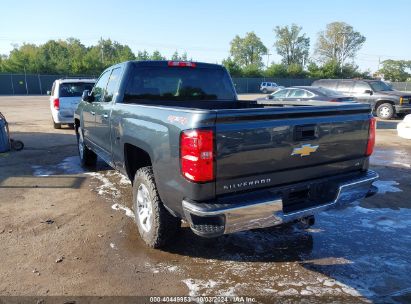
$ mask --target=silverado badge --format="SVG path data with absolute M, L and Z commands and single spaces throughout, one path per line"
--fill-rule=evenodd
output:
M 314 152 L 318 149 L 319 145 L 313 146 L 310 144 L 305 144 L 298 148 L 294 148 L 291 155 L 300 155 L 301 157 L 305 156 L 309 156 L 310 154 Z

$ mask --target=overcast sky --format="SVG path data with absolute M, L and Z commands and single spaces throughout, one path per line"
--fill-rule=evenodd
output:
M 318 32 L 324 29 L 327 23 L 335 21 L 344 21 L 368 38 L 355 61 L 361 69 L 375 71 L 378 67 L 378 61 L 390 58 L 411 60 L 410 24 L 411 16 L 411 0 L 377 1 L 360 0 L 330 1 L 321 0 L 303 1 L 241 1 L 217 0 L 130 1 L 77 0 L 63 1 L 37 1 L 19 0 L 2 3 L 0 23 L 0 54 L 9 54 L 13 44 L 32 43 L 40 44 L 50 39 L 78 38 L 86 45 L 96 44 L 100 37 L 109 38 L 130 46 L 135 53 L 139 50 L 157 50 L 166 55 L 171 55 L 176 49 L 180 52 L 186 51 L 193 60 L 219 63 L 229 55 L 229 44 L 235 35 L 244 36 L 245 32 L 253 31 L 261 38 L 272 54 L 270 61 L 280 62 L 273 46 L 275 39 L 273 28 L 277 25 L 287 25 L 295 23 L 303 27 L 303 31 L 311 38 L 311 53 L 313 50 Z

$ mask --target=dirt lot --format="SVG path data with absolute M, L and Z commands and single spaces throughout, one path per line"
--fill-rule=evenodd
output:
M 411 303 L 411 142 L 396 136 L 396 121 L 379 122 L 376 152 L 372 158 L 370 166 L 380 174 L 380 180 L 376 184 L 380 193 L 347 209 L 326 212 L 319 215 L 314 226 L 304 230 L 294 226 L 244 232 L 209 240 L 195 237 L 188 228 L 184 228 L 178 239 L 163 252 L 146 248 L 140 240 L 130 212 L 131 188 L 127 180 L 100 162 L 95 172 L 85 172 L 79 166 L 74 133 L 72 129 L 53 130 L 47 97 L 0 97 L 0 109 L 10 122 L 12 137 L 23 140 L 26 147 L 22 152 L 0 153 L 0 296 L 33 296 L 40 298 L 51 296 L 70 296 L 207 295 L 211 296 L 226 295 L 261 297 L 263 302 L 291 299 L 295 296 L 318 302 L 328 302 L 332 299 L 341 299 L 354 303 L 370 301 Z

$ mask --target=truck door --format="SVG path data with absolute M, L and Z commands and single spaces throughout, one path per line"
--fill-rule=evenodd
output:
M 110 121 L 111 111 L 114 104 L 114 98 L 116 95 L 118 90 L 118 86 L 122 70 L 121 66 L 113 69 L 109 78 L 105 92 L 101 102 L 96 106 L 95 113 L 95 130 L 96 134 L 95 138 L 95 142 L 100 153 L 99 154 L 106 162 L 111 163 L 112 161 L 111 153 L 112 149 L 111 144 L 112 143 L 111 136 L 111 128 Z
M 102 74 L 93 88 L 92 92 L 94 96 L 94 101 L 90 103 L 86 103 L 83 109 L 83 130 L 86 141 L 90 143 L 94 146 L 96 145 L 96 139 L 95 118 L 97 106 L 101 103 L 103 96 L 104 98 L 104 93 L 111 70 L 109 70 Z
M 352 96 L 354 96 L 356 101 L 364 103 L 371 103 L 371 99 L 372 99 L 370 92 L 372 92 L 372 90 L 369 84 L 365 82 L 361 81 L 356 81 L 352 91 Z

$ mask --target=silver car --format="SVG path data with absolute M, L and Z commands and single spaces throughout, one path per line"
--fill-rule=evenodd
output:
M 274 82 L 262 82 L 260 85 L 260 91 L 266 94 L 266 93 L 270 92 L 274 92 L 285 87 L 279 86 Z
M 53 125 L 55 129 L 60 129 L 62 124 L 67 124 L 73 127 L 73 118 L 74 112 L 77 106 L 81 99 L 82 94 L 84 90 L 91 90 L 93 87 L 96 81 L 95 79 L 76 79 L 59 79 L 54 81 L 50 95 L 50 106 L 52 117 Z

